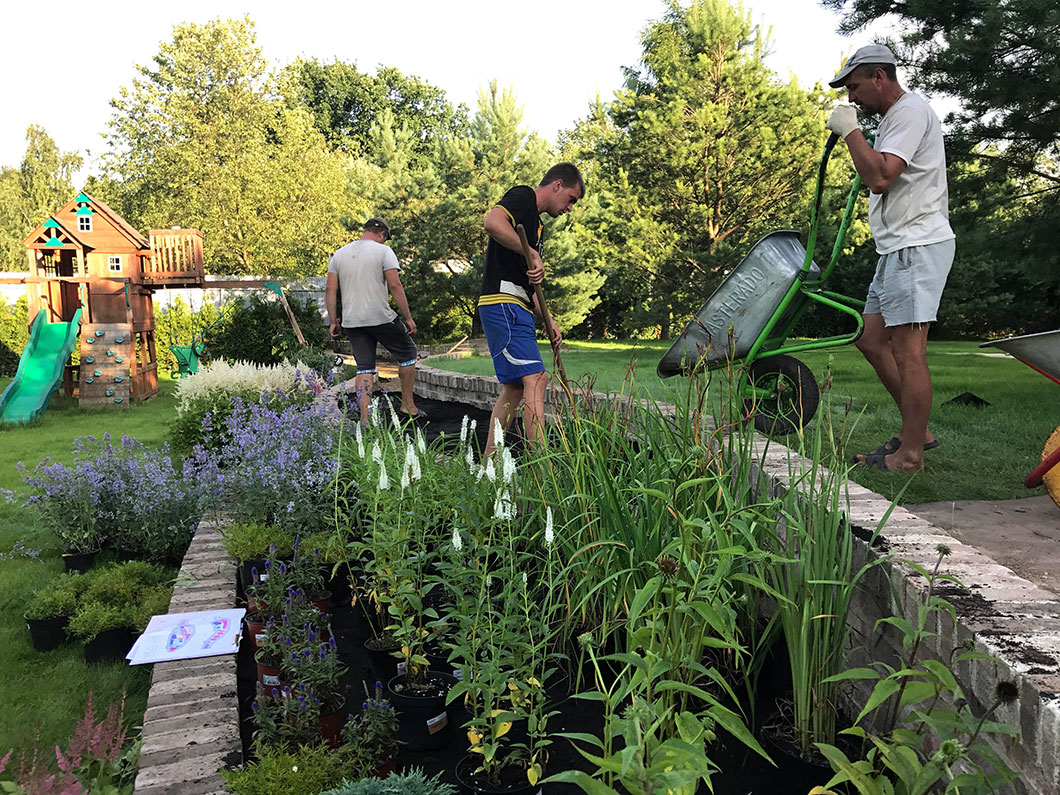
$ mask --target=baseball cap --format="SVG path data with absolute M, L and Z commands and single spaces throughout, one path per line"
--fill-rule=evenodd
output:
M 366 221 L 364 225 L 364 230 L 372 230 L 381 229 L 386 233 L 387 237 L 390 237 L 390 228 L 386 221 L 380 217 L 373 217 Z
M 835 88 L 841 87 L 846 78 L 859 66 L 866 64 L 897 64 L 896 58 L 890 49 L 884 45 L 872 44 L 860 48 L 853 55 L 848 58 L 841 71 L 829 82 L 829 86 Z

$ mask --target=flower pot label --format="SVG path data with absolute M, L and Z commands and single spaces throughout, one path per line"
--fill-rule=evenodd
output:
M 458 668 L 453 668 L 451 672 L 452 676 L 458 681 L 462 681 L 462 670 Z
M 258 576 L 259 582 L 264 582 L 268 580 L 269 574 L 266 572 L 261 572 Z
M 253 635 L 256 646 L 260 648 L 263 642 L 265 636 L 264 632 Z
M 274 675 L 262 674 L 263 686 L 273 686 L 277 687 L 281 684 L 279 676 Z
M 427 720 L 426 723 L 429 733 L 433 735 L 447 727 L 448 721 L 447 713 L 443 711 L 443 712 L 436 716 Z
M 397 663 L 396 670 L 397 674 L 400 675 L 404 674 L 406 666 L 406 661 L 400 661 Z

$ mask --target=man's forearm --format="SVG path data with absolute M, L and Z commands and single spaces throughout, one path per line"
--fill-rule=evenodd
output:
M 846 143 L 856 170 L 864 183 L 872 193 L 879 194 L 886 192 L 892 185 L 897 175 L 888 174 L 886 155 L 874 150 L 859 129 L 847 136 Z
M 402 285 L 398 284 L 390 287 L 390 291 L 396 305 L 404 320 L 408 322 L 411 318 L 411 314 L 404 289 Z
M 337 290 L 328 289 L 325 294 L 326 304 L 326 308 L 330 322 L 335 322 L 337 318 Z

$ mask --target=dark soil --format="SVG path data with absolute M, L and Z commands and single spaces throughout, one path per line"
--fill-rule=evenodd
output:
M 707 748 L 711 758 L 723 771 L 712 777 L 714 795 L 783 795 L 806 792 L 830 779 L 830 773 L 774 753 L 777 768 L 718 728 L 718 740 Z M 577 768 L 591 774 L 595 768 L 582 757 L 571 742 L 557 735 L 563 731 L 602 735 L 603 717 L 599 703 L 572 698 L 565 679 L 550 686 L 551 708 L 558 712 L 548 721 L 552 742 L 546 774 Z M 340 656 L 349 669 L 345 678 L 347 713 L 355 713 L 364 699 L 365 688 L 373 689 L 375 681 L 364 644 L 370 635 L 362 612 L 347 602 L 332 609 L 331 624 Z M 422 767 L 430 776 L 441 771 L 443 780 L 456 784 L 455 767 L 468 751 L 462 723 L 466 718 L 459 704 L 450 716 L 453 726 L 451 744 L 443 750 L 427 752 L 399 752 L 395 766 L 399 770 L 412 766 Z M 442 432 L 458 441 L 464 414 L 477 421 L 476 433 L 480 450 L 487 439 L 489 413 L 468 405 L 417 398 L 417 406 L 428 413 L 430 421 L 420 424 L 430 441 Z M 240 709 L 245 754 L 249 750 L 252 728 L 249 705 L 253 699 L 256 671 L 252 656 L 252 641 L 244 637 L 238 658 Z M 766 711 L 791 687 L 783 652 L 766 665 L 759 684 L 758 702 Z M 565 784 L 549 784 L 543 790 L 548 795 L 582 792 L 580 788 Z M 742 682 L 732 682 L 734 690 L 742 693 Z M 508 438 L 514 443 L 519 437 L 511 431 Z M 705 785 L 700 787 L 702 794 L 709 791 Z

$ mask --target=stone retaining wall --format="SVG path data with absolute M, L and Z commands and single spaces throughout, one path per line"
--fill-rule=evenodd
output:
M 1011 767 L 1024 775 L 1016 791 L 1022 795 L 1057 795 L 1060 791 L 1060 600 L 908 511 L 897 507 L 888 519 L 880 539 L 891 556 L 862 579 L 851 607 L 850 624 L 863 645 L 851 654 L 856 665 L 869 660 L 895 661 L 901 640 L 890 627 L 876 628 L 878 618 L 897 614 L 913 621 L 925 589 L 924 581 L 903 559 L 931 569 L 935 564 L 937 544 L 946 544 L 951 550 L 940 571 L 954 575 L 972 591 L 970 597 L 948 595 L 959 615 L 955 626 L 947 618 L 930 629 L 938 635 L 928 643 L 925 652 L 948 662 L 954 649 L 963 646 L 996 656 L 1002 662 L 972 661 L 958 664 L 954 669 L 966 694 L 978 711 L 994 703 L 993 692 L 999 680 L 1014 681 L 1020 691 L 1017 702 L 999 708 L 996 719 L 1019 728 L 1022 736 L 997 748 Z M 211 793 L 224 791 L 217 770 L 240 763 L 240 745 L 236 697 L 236 668 L 234 656 L 156 665 L 144 728 L 145 741 L 136 788 L 137 793 Z M 220 545 L 218 529 L 203 522 L 186 557 L 169 611 L 178 612 L 235 604 L 235 571 Z M 422 366 L 417 369 L 416 394 L 423 397 L 466 403 L 489 410 L 500 388 L 494 378 L 470 376 Z M 856 484 L 849 483 L 849 519 L 860 538 L 870 536 L 890 507 L 890 501 Z M 761 441 L 757 449 L 763 466 L 752 475 L 766 474 L 770 490 L 783 491 L 797 454 L 777 443 Z M 863 540 L 856 541 L 859 564 L 875 553 Z M 853 700 L 864 699 L 867 690 L 852 693 Z M 551 399 L 566 399 L 553 392 Z
M 134 791 L 140 795 L 206 795 L 226 791 L 219 770 L 242 764 L 242 745 L 240 741 L 235 654 L 155 664 L 143 726 L 143 744 Z M 169 614 L 233 607 L 235 603 L 236 569 L 223 550 L 219 529 L 204 520 L 199 525 L 183 561 L 169 606 Z

